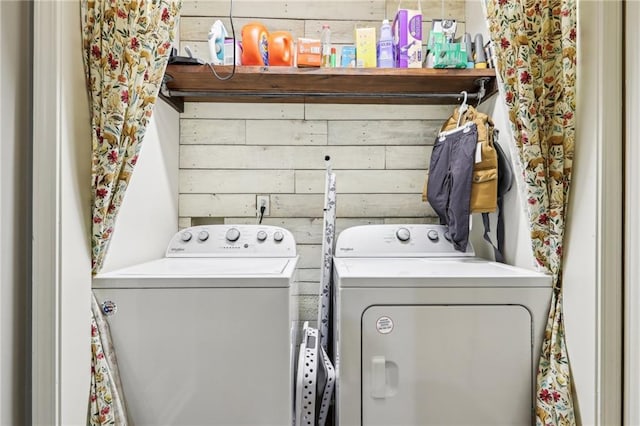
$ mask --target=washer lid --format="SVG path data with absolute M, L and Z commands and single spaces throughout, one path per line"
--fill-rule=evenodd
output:
M 270 277 L 291 276 L 297 258 L 163 258 L 111 272 L 100 274 L 95 278 L 205 278 L 242 277 Z
M 550 277 L 541 273 L 474 257 L 472 258 L 334 258 L 334 267 L 341 286 L 376 287 L 413 286 L 463 286 L 478 285 L 501 286 L 513 286 L 526 285 L 525 282 L 535 282 L 539 285 L 549 286 L 551 281 Z

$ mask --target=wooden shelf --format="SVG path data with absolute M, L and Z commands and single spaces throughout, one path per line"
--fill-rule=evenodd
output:
M 461 91 L 467 91 L 469 100 L 485 100 L 497 91 L 495 69 L 440 69 L 314 68 L 237 66 L 233 77 L 227 80 L 220 80 L 213 73 L 209 65 L 172 65 L 167 66 L 161 96 L 182 112 L 184 102 L 280 102 L 396 104 L 454 104 L 459 102 Z M 232 66 L 216 66 L 215 70 L 221 78 L 231 74 Z

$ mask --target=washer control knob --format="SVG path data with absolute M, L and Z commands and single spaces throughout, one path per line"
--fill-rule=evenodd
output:
M 238 240 L 240 236 L 240 233 L 238 229 L 234 228 L 230 228 L 227 232 L 226 235 L 226 239 L 231 242 L 234 242 Z
M 405 242 L 409 240 L 411 236 L 409 229 L 402 227 L 403 228 L 399 228 L 396 232 L 396 236 L 400 241 Z
M 276 231 L 274 234 L 274 240 L 277 242 L 282 242 L 284 238 L 284 234 L 280 231 Z
M 261 230 L 262 231 L 258 231 L 257 236 L 258 241 L 264 242 L 267 238 L 267 234 L 265 231 Z
M 428 239 L 433 242 L 437 242 L 439 239 L 439 235 L 437 231 L 432 229 L 433 230 L 429 230 L 427 234 Z
M 191 232 L 187 231 L 186 231 L 181 234 L 181 240 L 184 242 L 188 242 L 192 239 L 192 235 Z
M 203 230 L 198 233 L 198 239 L 203 242 L 207 240 L 209 238 L 209 234 L 208 231 L 204 230 Z

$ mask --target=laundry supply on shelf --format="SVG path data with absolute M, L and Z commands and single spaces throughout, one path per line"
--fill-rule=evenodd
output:
M 331 55 L 331 32 L 330 27 L 327 23 L 322 26 L 321 37 L 321 67 L 330 67 L 331 65 L 330 61 Z
M 353 45 L 344 45 L 341 50 L 341 57 L 340 66 L 347 68 L 354 68 L 356 65 L 356 47 Z
M 294 44 L 292 35 L 287 31 L 274 31 L 269 34 L 268 41 L 268 48 L 269 66 L 293 66 L 295 54 L 294 49 Z
M 321 41 L 317 39 L 303 38 L 297 38 L 297 67 L 321 67 Z
M 242 39 L 242 50 L 241 59 L 242 65 L 269 66 L 268 50 L 268 41 L 269 35 L 265 26 L 258 22 L 254 22 L 244 25 L 241 31 Z
M 400 8 L 400 3 L 392 27 L 394 45 L 396 67 L 401 68 L 422 68 L 422 11 L 419 1 L 416 9 L 408 9 Z
M 380 38 L 378 42 L 377 55 L 378 59 L 377 64 L 379 68 L 394 68 L 393 43 L 393 37 L 391 25 L 387 19 L 384 19 L 380 29 Z
M 354 32 L 354 37 L 356 45 L 356 68 L 376 68 L 376 33 L 375 28 L 356 28 Z

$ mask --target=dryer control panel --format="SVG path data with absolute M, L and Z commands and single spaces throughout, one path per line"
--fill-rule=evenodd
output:
M 296 242 L 290 231 L 280 227 L 264 225 L 205 225 L 185 228 L 174 235 L 170 242 L 166 251 L 166 257 L 296 257 Z
M 336 245 L 335 257 L 471 257 L 475 254 L 470 242 L 465 252 L 456 251 L 448 238 L 447 227 L 442 225 L 420 224 L 408 224 L 404 225 L 366 225 L 347 228 L 339 234 Z

